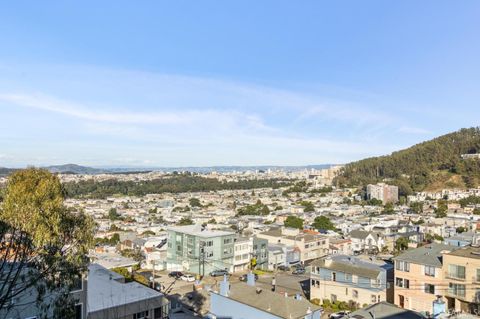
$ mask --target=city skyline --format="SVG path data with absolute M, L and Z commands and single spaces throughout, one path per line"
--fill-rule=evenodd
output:
M 478 125 L 478 79 L 480 46 L 475 36 L 480 24 L 476 18 L 480 5 L 472 0 L 459 3 L 430 1 L 419 3 L 412 1 L 386 5 L 380 2 L 329 4 L 306 2 L 301 6 L 283 2 L 228 4 L 219 5 L 209 1 L 198 4 L 161 4 L 150 2 L 141 7 L 124 2 L 84 3 L 80 6 L 45 2 L 26 5 L 18 3 L 3 4 L 0 13 L 0 112 L 2 119 L 0 130 L 0 166 L 16 167 L 73 163 L 90 166 L 167 167 L 237 165 L 301 165 L 330 163 L 341 164 L 371 156 L 386 154 L 461 128 Z

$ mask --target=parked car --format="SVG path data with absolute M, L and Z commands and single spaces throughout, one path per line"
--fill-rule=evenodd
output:
M 343 317 L 348 315 L 351 312 L 347 311 L 341 311 L 334 313 L 330 314 L 329 319 L 338 319 L 343 318 Z
M 282 265 L 281 265 L 277 267 L 278 270 L 285 271 L 290 271 L 290 267 Z
M 184 281 L 191 282 L 195 281 L 195 276 L 194 276 L 190 274 L 185 274 L 180 278 Z
M 305 272 L 306 272 L 304 268 L 297 267 L 292 273 L 292 274 L 297 275 L 305 274 Z
M 210 276 L 215 277 L 220 276 L 229 275 L 228 271 L 224 270 L 215 270 L 210 273 Z
M 247 279 L 247 274 L 243 274 L 245 275 L 240 276 L 239 280 L 241 281 L 245 281 L 246 283 Z M 254 274 L 255 281 L 259 280 L 258 279 L 258 275 L 256 274 Z
M 178 271 L 173 271 L 169 273 L 168 276 L 172 278 L 180 279 L 184 274 L 182 272 Z

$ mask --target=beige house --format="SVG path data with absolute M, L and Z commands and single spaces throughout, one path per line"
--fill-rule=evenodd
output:
M 437 299 L 436 295 L 445 295 L 445 282 L 442 267 L 442 255 L 450 252 L 457 247 L 433 243 L 419 248 L 408 250 L 394 259 L 395 267 L 394 296 L 395 294 L 394 303 L 399 307 L 415 311 L 426 312 L 433 313 L 433 301 Z
M 272 229 L 268 231 L 258 234 L 256 237 L 266 239 L 271 244 L 284 244 L 296 248 L 300 253 L 300 260 L 302 263 L 327 255 L 329 251 L 329 238 L 314 231 L 301 231 L 297 229 L 281 227 L 283 228 Z
M 311 263 L 310 286 L 310 299 L 318 299 L 322 302 L 327 299 L 332 302 L 341 301 L 355 303 L 359 306 L 368 305 L 384 301 L 393 302 L 393 287 L 388 284 L 393 278 L 393 266 L 380 260 L 365 260 L 358 257 L 339 255 L 324 257 Z
M 448 309 L 454 309 L 458 311 L 473 313 L 477 313 L 480 309 L 480 247 L 467 246 L 443 255 L 444 292 L 446 296 Z

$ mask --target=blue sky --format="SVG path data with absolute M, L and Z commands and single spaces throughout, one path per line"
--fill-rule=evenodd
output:
M 479 125 L 480 113 L 480 1 L 473 1 L 180 1 L 20 1 L 5 2 L 0 5 L 0 166 L 15 166 L 72 163 L 96 166 L 294 165 L 348 162 L 369 156 L 385 154 L 460 128 Z

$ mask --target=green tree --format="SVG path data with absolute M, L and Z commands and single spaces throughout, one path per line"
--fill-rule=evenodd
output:
M 303 225 L 304 221 L 303 219 L 295 216 L 288 216 L 284 222 L 284 226 L 287 227 L 301 229 L 303 229 Z
M 194 224 L 193 220 L 187 217 L 182 217 L 180 221 L 176 224 L 179 226 L 193 225 Z
M 213 218 L 209 220 L 208 223 L 211 224 L 217 224 L 217 220 L 216 222 L 215 218 Z
M 111 221 L 120 220 L 121 218 L 121 217 L 118 213 L 116 208 L 110 208 L 109 213 L 108 211 L 108 216 Z
M 301 200 L 300 205 L 304 207 L 304 212 L 311 212 L 315 211 L 315 208 L 313 203 L 309 201 L 302 201 Z
M 190 206 L 193 207 L 202 207 L 202 205 L 199 199 L 197 198 L 190 198 L 189 201 Z
M 402 251 L 408 249 L 409 240 L 408 239 L 404 237 L 401 237 L 397 239 L 395 243 L 395 249 L 398 251 Z
M 423 213 L 423 202 L 411 202 L 409 206 L 410 211 L 411 211 L 417 214 Z
M 480 215 L 480 208 L 476 208 L 473 210 L 473 214 L 478 215 Z
M 467 231 L 467 229 L 465 227 L 461 226 L 456 228 L 456 233 L 460 233 L 459 234 Z
M 324 216 L 317 216 L 314 220 L 313 224 L 312 225 L 315 229 L 334 230 L 336 229 L 334 225 L 328 217 Z
M 442 218 L 447 216 L 447 205 L 445 201 L 443 200 L 439 200 L 437 204 L 437 206 L 434 210 L 436 218 Z
M 393 214 L 394 212 L 394 207 L 392 203 L 386 203 L 384 207 L 383 214 Z
M 19 170 L 10 175 L 4 195 L 4 200 L 0 210 L 0 230 L 1 254 L 4 261 L 8 260 L 15 261 L 15 263 L 4 262 L 0 264 L 0 309 L 4 309 L 8 312 L 12 310 L 13 298 L 23 298 L 34 289 L 38 296 L 35 301 L 41 312 L 45 312 L 53 308 L 54 318 L 65 318 L 73 316 L 74 302 L 70 292 L 79 277 L 85 272 L 88 265 L 88 249 L 94 245 L 93 232 L 94 224 L 93 220 L 81 212 L 75 212 L 64 207 L 64 192 L 59 178 L 43 169 L 30 168 L 25 170 Z M 55 300 L 46 302 L 44 298 L 48 293 Z M 50 294 L 53 289 L 56 294 Z

